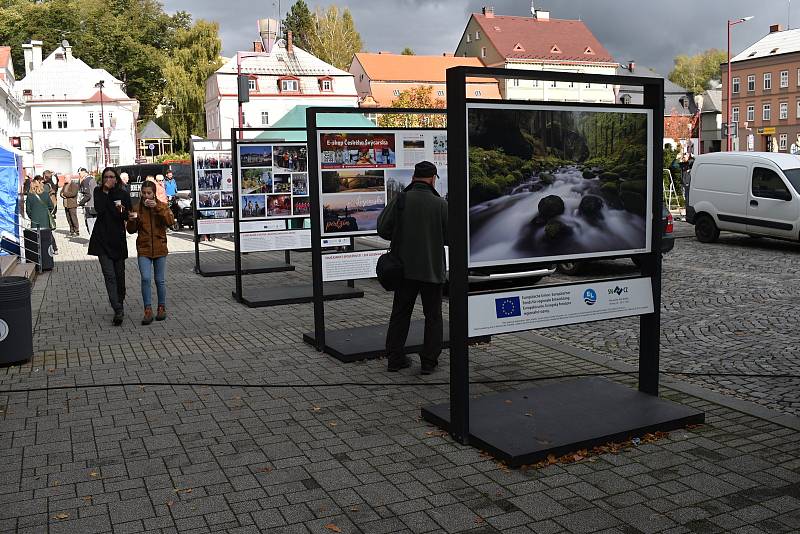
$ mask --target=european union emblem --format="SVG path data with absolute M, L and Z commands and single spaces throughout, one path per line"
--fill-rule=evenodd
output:
M 522 315 L 520 297 L 507 297 L 505 298 L 501 298 L 495 299 L 496 309 L 496 317 L 500 318 L 517 317 Z

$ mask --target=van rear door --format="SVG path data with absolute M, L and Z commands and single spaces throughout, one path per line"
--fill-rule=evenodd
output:
M 748 191 L 747 226 L 748 233 L 767 235 L 777 237 L 797 239 L 800 216 L 800 203 L 795 192 L 781 171 L 766 164 L 757 163 L 753 167 L 751 177 L 751 185 Z

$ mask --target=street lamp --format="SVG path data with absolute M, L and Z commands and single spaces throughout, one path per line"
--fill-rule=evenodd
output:
M 103 154 L 103 168 L 105 168 L 107 160 L 106 155 L 106 149 L 107 147 L 105 131 L 104 101 L 103 96 L 104 80 L 101 80 L 95 84 L 95 87 L 99 89 L 100 97 L 101 112 L 100 119 L 99 123 L 101 128 L 101 138 Z
M 727 99 L 726 122 L 727 127 L 726 146 L 726 151 L 730 152 L 732 147 L 731 128 L 731 28 L 736 25 L 750 20 L 754 18 L 753 16 L 750 16 L 727 21 L 727 36 L 728 40 L 727 55 Z
M 703 154 L 702 145 L 702 135 L 703 121 L 702 110 L 704 99 L 704 94 L 694 95 L 694 100 L 698 111 L 697 112 L 698 120 L 697 118 L 698 141 L 698 155 Z

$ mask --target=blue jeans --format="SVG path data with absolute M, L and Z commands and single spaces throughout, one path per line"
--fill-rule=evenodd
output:
M 151 290 L 151 277 L 154 270 L 157 291 L 158 305 L 162 306 L 166 306 L 166 284 L 165 280 L 166 272 L 166 256 L 154 258 L 139 256 L 138 263 L 141 279 L 141 286 L 143 303 L 145 307 L 152 307 Z

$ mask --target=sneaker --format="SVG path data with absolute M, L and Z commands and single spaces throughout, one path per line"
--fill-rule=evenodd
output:
M 124 311 L 120 310 L 115 312 L 113 319 L 113 325 L 115 326 L 119 326 L 122 324 L 124 317 Z
M 144 314 L 141 323 L 143 325 L 148 325 L 152 323 L 154 319 L 152 309 L 150 306 L 146 306 L 144 310 Z
M 403 359 L 397 362 L 389 362 L 387 367 L 387 371 L 392 372 L 397 372 L 403 369 L 410 367 L 411 363 L 409 358 L 407 356 L 403 356 Z
M 155 319 L 158 321 L 162 321 L 166 319 L 167 314 L 166 313 L 165 306 L 163 305 L 158 305 L 156 317 Z

